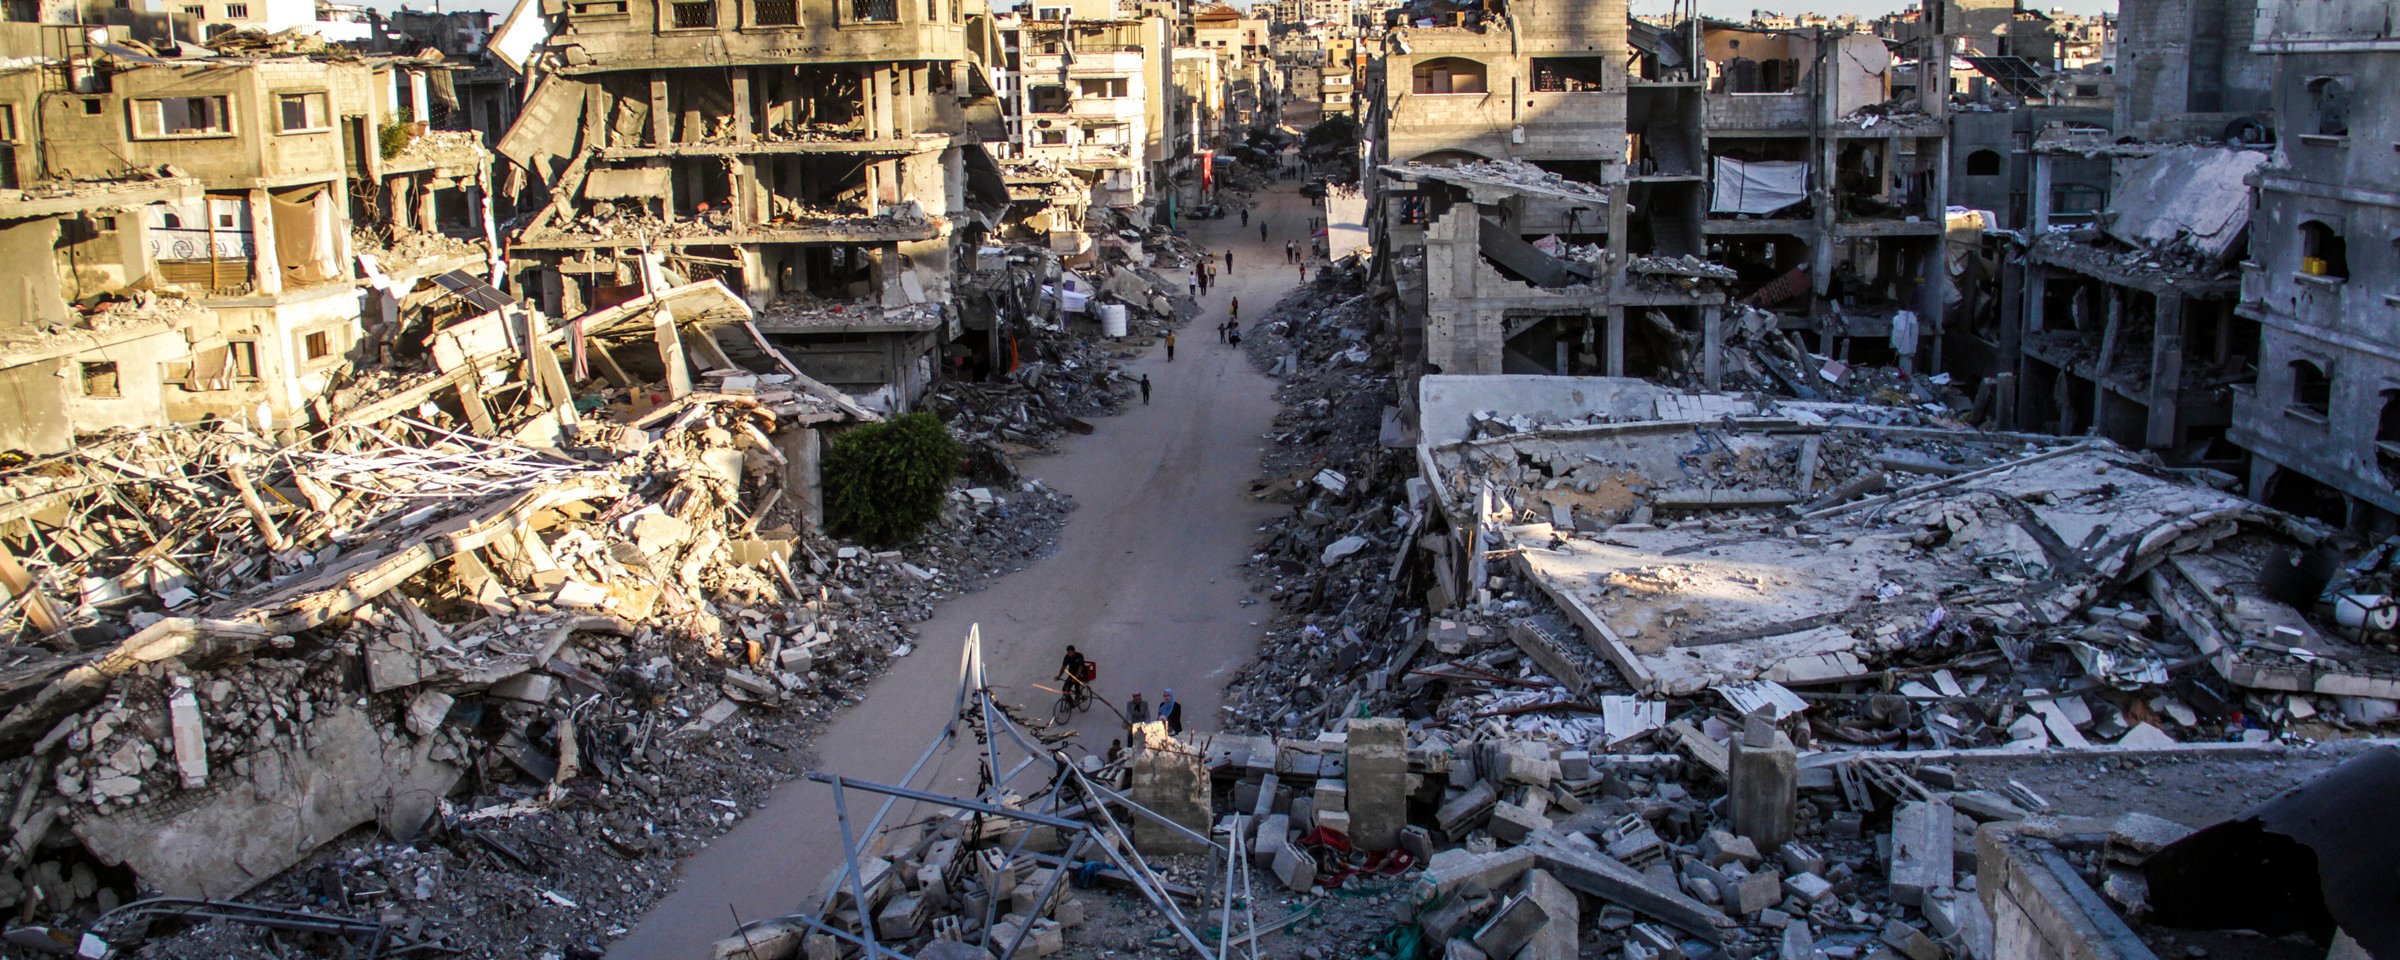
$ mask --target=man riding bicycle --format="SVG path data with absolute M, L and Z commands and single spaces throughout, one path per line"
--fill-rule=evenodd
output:
M 1096 667 L 1072 645 L 1068 645 L 1055 679 L 1064 681 L 1062 695 L 1054 713 L 1062 723 L 1077 710 L 1087 710 L 1094 697 L 1090 682 L 1096 675 Z
M 1058 672 L 1053 678 L 1067 682 L 1069 691 L 1087 695 L 1089 690 L 1088 682 L 1093 672 L 1087 659 L 1075 646 L 1068 644 Z

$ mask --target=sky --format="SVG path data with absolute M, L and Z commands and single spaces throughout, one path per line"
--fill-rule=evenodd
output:
M 1916 7 L 1916 0 L 1774 0 L 1702 0 L 1700 10 L 1706 16 L 1741 21 L 1749 20 L 1751 11 L 1797 14 L 1811 12 L 1833 15 L 1850 14 L 1871 18 Z M 2043 10 L 2062 9 L 2071 14 L 2086 15 L 2116 12 L 2116 0 L 2027 0 L 2027 6 Z M 1638 15 L 1664 14 L 1676 11 L 1674 0 L 1632 0 L 1633 12 Z

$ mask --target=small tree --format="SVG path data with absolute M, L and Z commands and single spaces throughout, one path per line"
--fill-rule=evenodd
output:
M 1348 114 L 1334 114 L 1309 129 L 1304 136 L 1304 145 L 1313 150 L 1340 150 L 1355 151 L 1362 132 L 1356 120 Z
M 941 515 L 948 489 L 962 458 L 961 448 L 937 418 L 921 412 L 851 429 L 836 438 L 825 461 L 822 474 L 828 528 L 834 533 L 883 548 L 907 543 Z

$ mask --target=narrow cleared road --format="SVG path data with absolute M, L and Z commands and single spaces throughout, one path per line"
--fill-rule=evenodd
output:
M 1268 607 L 1240 605 L 1247 592 L 1242 567 L 1262 523 L 1278 511 L 1247 496 L 1274 411 L 1271 383 L 1214 335 L 1232 297 L 1240 297 L 1245 322 L 1262 314 L 1300 278 L 1282 254 L 1286 239 L 1307 247 L 1313 207 L 1290 182 L 1261 193 L 1247 227 L 1236 217 L 1197 223 L 1190 234 L 1217 257 L 1219 281 L 1180 338 L 1173 362 L 1157 347 L 1127 369 L 1153 381 L 1152 403 L 1100 421 L 1096 435 L 1070 438 L 1059 453 L 1020 464 L 1024 472 L 1077 499 L 1054 555 L 943 605 L 920 628 L 921 646 L 868 687 L 865 701 L 837 714 L 812 746 L 821 770 L 864 779 L 895 783 L 942 725 L 952 701 L 961 646 L 969 627 L 980 623 L 990 681 L 1004 699 L 1044 716 L 1056 695 L 1044 692 L 1065 645 L 1073 642 L 1102 665 L 1098 691 L 1113 702 L 1139 689 L 1154 703 L 1168 687 L 1185 703 L 1190 727 L 1215 729 L 1223 684 L 1254 654 Z M 680 887 L 648 912 L 606 955 L 614 960 L 684 960 L 732 931 L 728 906 L 748 920 L 800 910 L 841 855 L 831 788 L 796 780 L 679 868 Z M 938 768 L 937 792 L 972 794 L 976 765 L 969 751 L 953 751 Z M 1079 721 L 1084 745 L 1101 752 L 1118 731 L 1105 707 Z M 1229 274 L 1222 255 L 1230 247 L 1235 260 Z

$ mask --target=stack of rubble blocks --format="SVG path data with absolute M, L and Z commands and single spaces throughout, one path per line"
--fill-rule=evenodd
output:
M 1296 894 L 1318 893 L 1342 857 L 1305 844 L 1314 830 L 1342 833 L 1353 843 L 1347 867 L 1396 847 L 1413 857 L 1402 917 L 1421 931 L 1430 957 L 1565 960 L 1587 955 L 1659 960 L 1723 956 L 1746 960 L 1991 960 L 1994 925 L 1976 893 L 1974 831 L 1979 824 L 2013 825 L 2030 817 L 2024 798 L 1964 788 L 1942 767 L 1906 771 L 1883 761 L 1802 769 L 1794 742 L 1778 725 L 1754 715 L 1727 747 L 1722 776 L 1709 765 L 1668 754 L 1597 754 L 1513 732 L 1475 738 L 1387 719 L 1349 721 L 1347 730 L 1304 741 L 1216 734 L 1199 740 L 1219 785 L 1220 830 L 1246 828 L 1254 864 Z M 1431 815 L 1412 825 L 1409 810 Z

